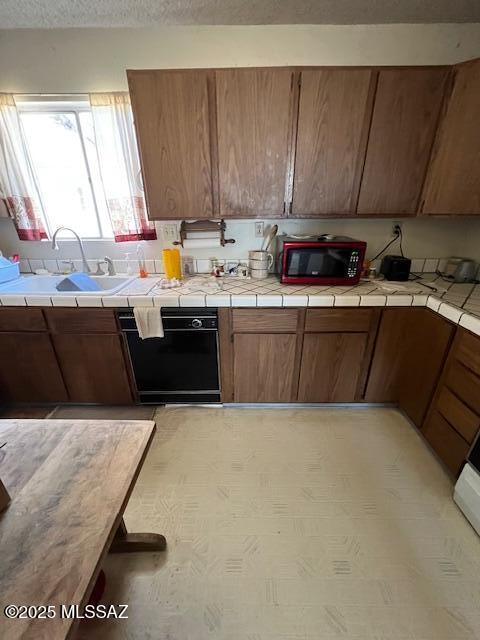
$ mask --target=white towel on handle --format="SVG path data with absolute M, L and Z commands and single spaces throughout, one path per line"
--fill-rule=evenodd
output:
M 133 307 L 134 315 L 138 332 L 141 339 L 152 338 L 156 337 L 160 339 L 164 337 L 163 323 L 161 313 L 161 307 Z

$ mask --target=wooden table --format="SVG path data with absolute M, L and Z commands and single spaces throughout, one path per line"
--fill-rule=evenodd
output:
M 102 561 L 108 551 L 164 550 L 166 545 L 165 537 L 155 534 L 128 534 L 123 521 L 123 513 L 155 431 L 155 423 L 150 421 L 34 420 L 0 420 L 0 442 L 6 442 L 0 461 L 0 475 L 12 498 L 10 506 L 0 516 L 0 637 L 4 640 L 58 640 L 73 636 L 76 621 L 58 618 L 59 605 L 86 605 L 101 567 Z M 55 605 L 58 617 L 48 620 L 27 620 L 9 619 L 4 616 L 4 607 L 9 604 L 22 605 Z

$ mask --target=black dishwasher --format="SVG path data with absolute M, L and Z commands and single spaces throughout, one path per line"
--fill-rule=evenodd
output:
M 220 403 L 219 367 L 218 362 L 218 317 L 216 308 L 164 308 L 161 310 L 165 337 L 141 339 L 138 334 L 133 310 L 122 310 L 118 312 L 118 318 L 127 342 L 140 403 L 145 404 L 188 403 Z

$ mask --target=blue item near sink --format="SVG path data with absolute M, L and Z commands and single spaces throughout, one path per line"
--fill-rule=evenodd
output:
M 14 263 L 0 255 L 0 285 L 11 281 L 20 277 L 19 263 Z
M 73 273 L 66 277 L 55 286 L 58 291 L 100 291 L 101 289 L 100 285 L 88 275 L 84 273 Z

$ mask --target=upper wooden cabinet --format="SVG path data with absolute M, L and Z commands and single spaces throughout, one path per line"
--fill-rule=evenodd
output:
M 365 68 L 303 68 L 294 67 L 129 71 L 128 76 L 142 165 L 148 210 L 150 219 L 188 219 L 230 217 L 249 217 L 408 216 L 420 213 L 469 214 L 480 213 L 480 130 L 476 122 L 480 107 L 480 61 L 459 65 L 452 94 L 453 67 Z
M 213 200 L 209 99 L 209 72 L 204 70 L 154 70 L 150 71 L 127 71 L 128 79 L 141 158 L 149 219 L 192 218 L 213 217 Z
M 448 72 L 446 68 L 420 68 L 380 70 L 379 75 L 357 210 L 358 214 L 377 215 L 416 215 L 444 95 Z
M 456 72 L 453 90 L 444 119 L 441 124 L 425 186 L 422 212 L 426 214 L 480 214 L 480 128 L 479 124 L 480 104 L 480 59 L 459 66 Z
M 216 92 L 218 148 L 219 210 L 220 216 L 265 216 L 274 217 L 284 215 L 284 210 L 289 141 L 291 130 L 291 101 L 293 70 L 284 68 L 268 68 L 264 69 L 231 69 L 215 71 Z
M 340 214 L 354 214 L 366 142 L 366 136 L 372 105 L 373 72 L 368 69 L 306 69 L 301 72 L 301 81 L 292 209 L 293 216 Z

